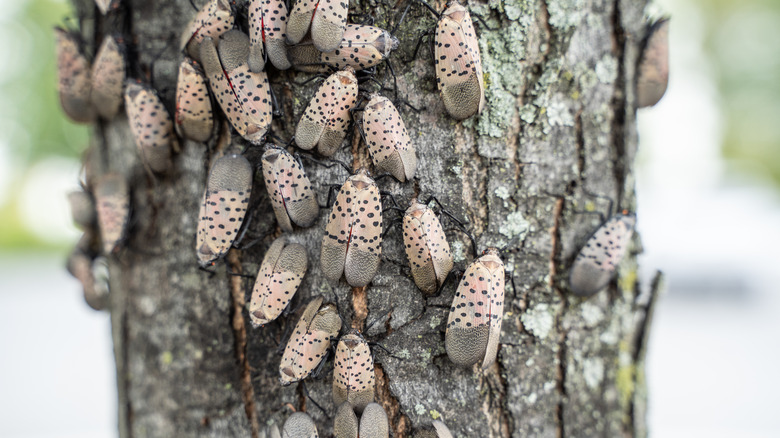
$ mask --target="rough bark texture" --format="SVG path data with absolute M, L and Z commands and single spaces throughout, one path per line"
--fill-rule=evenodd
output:
M 290 239 L 307 246 L 310 266 L 292 308 L 319 294 L 338 302 L 345 328 L 370 326 L 366 337 L 388 349 L 375 348 L 378 398 L 390 414 L 394 437 L 410 436 L 414 429 L 441 418 L 458 437 L 645 436 L 643 356 L 651 299 L 640 300 L 635 255 L 623 262 L 617 280 L 591 299 L 579 299 L 567 293 L 567 273 L 574 255 L 601 220 L 595 212 L 608 214 L 609 198 L 622 209 L 635 210 L 633 164 L 637 146 L 634 88 L 639 43 L 647 27 L 642 16 L 645 0 L 512 0 L 469 3 L 479 33 L 488 102 L 482 115 L 459 124 L 446 115 L 436 88 L 431 53 L 424 43 L 416 59 L 410 60 L 420 33 L 434 27 L 436 18 L 416 3 L 396 34 L 402 45 L 391 58 L 397 77 L 399 95 L 420 112 L 400 107 L 420 161 L 415 182 L 402 184 L 385 177 L 379 185 L 405 206 L 414 194 L 433 195 L 456 216 L 465 219 L 480 248 L 510 245 L 505 261 L 511 280 L 507 282 L 503 327 L 498 362 L 487 371 L 455 368 L 444 350 L 444 329 L 456 282 L 449 282 L 436 297 L 425 298 L 409 276 L 398 223 L 385 236 L 380 272 L 366 289 L 352 290 L 344 283 L 330 285 L 319 270 L 319 250 L 326 218 L 325 210 L 314 227 L 293 232 Z M 132 181 L 132 227 L 123 249 L 110 259 L 112 320 L 119 388 L 119 428 L 121 437 L 160 436 L 257 436 L 257 426 L 285 420 L 292 408 L 309 412 L 317 421 L 321 436 L 330 436 L 331 420 L 305 397 L 302 386 L 281 387 L 278 382 L 279 344 L 297 317 L 292 313 L 263 328 L 252 329 L 244 306 L 253 280 L 226 275 L 227 270 L 255 275 L 267 247 L 278 232 L 259 171 L 255 178 L 247 242 L 259 237 L 259 244 L 243 251 L 235 249 L 213 275 L 198 269 L 194 247 L 198 208 L 208 169 L 219 147 L 214 139 L 209 145 L 185 142 L 170 176 L 150 178 L 141 165 L 124 116 L 95 126 L 90 172 L 121 171 Z M 181 57 L 177 46 L 178 36 L 195 11 L 188 1 L 122 0 L 124 5 L 110 19 L 100 18 L 90 0 L 79 0 L 83 36 L 94 45 L 101 35 L 119 30 L 135 45 L 129 54 L 133 72 L 151 71 L 154 84 L 172 111 L 177 68 Z M 310 76 L 278 71 L 270 76 L 285 117 L 274 121 L 274 132 L 287 139 L 317 84 L 293 85 Z M 370 13 L 381 28 L 393 29 L 405 6 L 361 0 L 350 11 Z M 348 174 L 338 166 L 328 168 L 303 160 L 324 206 L 329 185 L 342 183 Z M 310 395 L 332 415 L 336 413 L 331 397 L 332 365 L 329 361 L 319 378 L 305 382 Z M 474 258 L 467 238 L 460 232 L 448 231 L 458 270 Z M 368 154 L 355 133 L 337 157 L 357 165 L 369 165 Z M 250 148 L 245 154 L 257 165 L 261 151 Z M 396 213 L 388 211 L 384 224 L 391 224 Z M 635 236 L 632 253 L 640 252 L 639 238 Z

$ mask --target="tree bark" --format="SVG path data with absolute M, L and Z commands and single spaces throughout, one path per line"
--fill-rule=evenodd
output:
M 435 27 L 435 17 L 415 3 L 396 34 L 402 44 L 391 57 L 401 98 L 420 111 L 398 106 L 420 158 L 415 181 L 403 185 L 387 177 L 378 183 L 404 207 L 414 195 L 435 195 L 449 211 L 467 222 L 480 251 L 489 246 L 511 246 L 504 259 L 508 274 L 499 360 L 489 370 L 455 368 L 444 351 L 444 329 L 457 282 L 449 282 L 437 296 L 425 298 L 410 277 L 394 212 L 386 212 L 385 225 L 392 227 L 383 240 L 383 260 L 374 282 L 362 290 L 328 283 L 319 268 L 319 251 L 326 219 L 325 208 L 314 227 L 294 231 L 290 239 L 306 246 L 310 265 L 292 308 L 319 294 L 338 302 L 345 327 L 367 327 L 366 338 L 388 349 L 374 348 L 378 399 L 389 413 L 394 437 L 404 437 L 435 419 L 442 419 L 457 437 L 645 436 L 644 346 L 654 292 L 641 297 L 635 255 L 642 248 L 637 235 L 611 286 L 587 300 L 568 293 L 568 267 L 586 239 L 599 225 L 599 216 L 583 212 L 609 213 L 609 197 L 618 208 L 636 211 L 633 168 L 636 151 L 635 69 L 641 40 L 648 28 L 642 16 L 646 0 L 519 0 L 468 3 L 478 30 L 488 102 L 482 115 L 459 123 L 446 115 L 436 86 L 431 52 L 424 43 L 416 59 L 410 60 L 420 34 Z M 170 176 L 150 178 L 140 162 L 125 116 L 95 125 L 88 169 L 94 174 L 118 170 L 132 183 L 132 226 L 122 251 L 110 257 L 110 306 L 117 371 L 120 437 L 181 436 L 257 437 L 259 426 L 283 422 L 293 409 L 306 411 L 316 420 L 321 436 L 329 436 L 333 421 L 309 402 L 301 386 L 281 387 L 278 382 L 279 347 L 297 318 L 294 312 L 263 328 L 252 329 L 245 308 L 253 280 L 225 274 L 227 270 L 255 275 L 268 245 L 279 234 L 260 173 L 255 175 L 247 240 L 262 239 L 247 250 L 233 249 L 215 275 L 199 270 L 194 248 L 198 209 L 209 168 L 219 151 L 216 138 L 207 145 L 185 141 Z M 187 0 L 166 1 L 128 0 L 108 18 L 101 16 L 90 0 L 76 0 L 84 36 L 94 50 L 103 34 L 120 31 L 134 48 L 128 54 L 131 72 L 148 71 L 169 110 L 173 110 L 181 31 L 196 12 Z M 274 71 L 269 75 L 284 115 L 273 123 L 273 132 L 288 139 L 317 84 L 294 85 L 310 75 Z M 393 29 L 405 6 L 362 0 L 351 5 L 351 12 L 371 14 L 380 28 Z M 348 174 L 338 166 L 329 168 L 303 161 L 324 206 L 329 185 L 343 183 Z M 306 379 L 307 392 L 332 415 L 336 414 L 331 395 L 332 363 L 328 361 L 319 379 Z M 336 157 L 360 167 L 371 163 L 356 131 Z M 474 258 L 468 238 L 457 231 L 447 231 L 459 270 Z M 257 166 L 261 150 L 249 147 L 245 154 Z M 394 82 L 384 66 L 376 76 L 387 84 Z

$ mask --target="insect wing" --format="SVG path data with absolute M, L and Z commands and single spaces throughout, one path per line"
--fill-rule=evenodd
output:
M 354 412 L 352 405 L 348 402 L 343 402 L 338 408 L 334 420 L 333 433 L 335 438 L 358 438 L 359 425 L 357 417 Z
M 247 132 L 246 139 L 258 143 L 271 124 L 272 114 L 270 88 L 266 72 L 252 73 L 249 69 L 248 64 L 244 64 L 228 73 L 228 79 L 237 101 L 240 105 L 242 117 L 246 117 Z
M 296 412 L 289 417 L 285 423 L 283 428 L 282 435 L 283 438 L 317 438 L 318 436 L 317 430 L 315 425 L 311 418 L 304 412 Z
M 445 344 L 448 355 L 455 365 L 469 366 L 481 360 L 484 368 L 494 361 L 500 333 L 501 319 L 503 314 L 504 274 L 503 264 L 496 254 L 486 254 L 473 262 L 468 267 L 458 287 L 449 315 L 445 340 Z
M 186 48 L 188 55 L 199 61 L 200 52 L 198 47 L 205 37 L 209 37 L 215 40 L 224 33 L 233 28 L 234 22 L 234 17 L 228 0 L 211 0 L 199 11 L 187 27 L 181 38 L 181 50 Z
M 249 28 L 250 48 L 248 63 L 249 67 L 252 72 L 258 72 L 263 71 L 265 64 L 264 41 L 264 18 L 265 20 L 263 4 L 266 0 L 251 0 L 248 7 L 250 30 Z
M 265 44 L 268 58 L 275 67 L 280 70 L 287 70 L 291 65 L 287 56 L 286 31 L 287 27 L 288 11 L 285 1 L 280 0 L 263 0 L 263 28 Z
M 123 97 L 123 89 L 125 78 L 125 59 L 120 47 L 114 38 L 110 36 L 106 36 L 99 49 L 92 68 L 92 85 L 91 100 L 100 115 L 106 119 L 110 120 L 118 113 Z
M 368 344 L 360 335 L 353 332 L 342 337 L 338 344 L 334 364 L 333 397 L 335 405 L 339 405 L 346 401 L 350 403 L 358 412 L 362 412 L 365 407 L 374 400 L 374 394 L 375 380 L 373 359 Z
M 353 176 L 355 191 L 351 209 L 351 227 L 349 237 L 344 270 L 347 283 L 354 287 L 362 287 L 367 285 L 373 278 L 377 271 L 380 262 L 382 222 L 381 207 L 379 190 L 376 184 L 364 171 Z
M 664 95 L 668 85 L 669 67 L 669 41 L 668 36 L 669 22 L 667 18 L 654 23 L 645 42 L 638 70 L 637 95 L 638 107 L 646 107 L 655 105 Z
M 297 0 L 290 11 L 289 18 L 287 24 L 287 34 L 286 32 L 287 41 L 291 44 L 296 44 L 301 41 L 308 31 L 315 11 L 317 7 L 319 0 Z
M 365 408 L 361 416 L 360 427 L 359 434 L 360 438 L 388 438 L 389 434 L 389 424 L 387 415 L 382 406 L 377 403 L 370 403 Z
M 73 121 L 81 123 L 88 123 L 94 120 L 95 112 L 90 100 L 91 90 L 91 81 L 89 63 L 79 50 L 79 44 L 75 36 L 61 28 L 55 28 L 57 58 L 58 88 L 61 105 L 64 111 Z
M 249 309 L 250 319 L 254 327 L 274 321 L 287 306 L 297 291 L 305 274 L 307 267 L 307 258 L 305 248 L 298 244 L 287 245 L 285 237 L 279 237 L 269 248 L 264 258 L 256 280 Z
M 378 170 L 390 173 L 397 179 L 402 182 L 413 178 L 417 164 L 417 160 L 415 152 L 404 124 L 397 110 L 390 100 L 382 96 L 376 95 L 371 100 L 366 107 L 363 118 L 363 127 L 366 137 L 367 145 L 373 161 Z
M 105 254 L 109 254 L 113 252 L 119 241 L 123 238 L 129 215 L 130 197 L 127 183 L 121 175 L 114 173 L 108 173 L 97 179 L 94 191 L 98 222 Z
M 331 51 L 338 48 L 344 36 L 348 13 L 348 0 L 319 0 L 318 4 L 311 23 L 311 34 L 313 42 L 317 49 L 323 52 Z
M 176 131 L 182 136 L 195 141 L 206 142 L 211 136 L 214 121 L 211 101 L 209 97 L 205 78 L 201 72 L 194 66 L 191 60 L 185 59 L 180 65 L 177 83 L 175 124 Z
M 150 88 L 134 83 L 129 83 L 125 91 L 125 103 L 130 123 L 130 127 L 140 154 L 144 162 L 155 172 L 163 172 L 171 168 L 171 144 L 178 148 L 178 142 L 173 131 L 173 124 L 171 118 L 157 94 Z
M 575 259 L 570 272 L 570 285 L 574 293 L 581 296 L 591 296 L 606 286 L 614 274 L 618 265 L 625 255 L 632 235 L 636 216 L 619 214 L 612 217 L 599 228 L 588 240 Z
M 469 13 L 463 6 L 455 3 L 443 13 L 441 18 L 437 25 L 435 49 L 435 66 L 437 77 L 437 85 L 442 94 L 445 106 L 450 115 L 457 119 L 462 120 L 480 112 L 484 106 L 484 82 L 480 56 L 477 39 Z
M 204 198 L 198 229 L 198 246 L 197 250 L 201 265 L 206 266 L 223 256 L 231 248 L 245 217 L 251 193 L 252 179 L 253 174 L 251 164 L 243 156 L 236 154 L 230 154 L 217 159 L 211 170 Z
M 321 249 L 321 265 L 324 275 L 330 280 L 334 282 L 339 280 L 344 271 L 347 251 L 347 245 L 351 237 L 353 198 L 356 190 L 351 176 L 343 185 L 338 193 L 330 214 L 323 238 Z

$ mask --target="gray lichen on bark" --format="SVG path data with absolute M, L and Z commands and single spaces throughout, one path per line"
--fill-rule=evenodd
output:
M 610 288 L 587 300 L 567 294 L 566 276 L 573 256 L 601 219 L 591 211 L 608 214 L 608 198 L 621 208 L 635 210 L 633 163 L 636 150 L 634 75 L 639 43 L 644 34 L 643 0 L 517 0 L 468 3 L 478 29 L 484 68 L 487 104 L 481 116 L 459 123 L 447 117 L 436 89 L 431 53 L 424 43 L 416 59 L 410 60 L 420 34 L 436 25 L 434 16 L 415 3 L 397 33 L 402 45 L 391 57 L 401 98 L 420 111 L 398 105 L 420 159 L 415 182 L 403 185 L 385 178 L 379 184 L 405 206 L 413 195 L 435 195 L 448 210 L 468 223 L 480 249 L 510 245 L 504 260 L 509 274 L 498 362 L 486 371 L 453 367 L 444 350 L 444 328 L 457 281 L 449 282 L 436 296 L 425 298 L 409 276 L 395 212 L 387 212 L 382 264 L 374 281 L 362 291 L 328 283 L 319 269 L 319 249 L 326 218 L 324 210 L 313 227 L 294 231 L 289 239 L 307 247 L 310 263 L 293 308 L 319 294 L 337 302 L 346 326 L 370 327 L 365 335 L 388 350 L 375 348 L 379 400 L 389 412 L 394 436 L 409 436 L 413 429 L 441 418 L 457 436 L 644 436 L 643 349 L 649 303 L 640 302 L 635 256 L 628 257 Z M 300 386 L 281 387 L 278 382 L 279 345 L 297 317 L 293 312 L 262 328 L 233 327 L 241 301 L 235 299 L 237 280 L 247 299 L 252 280 L 228 276 L 220 264 L 212 275 L 198 270 L 194 247 L 198 207 L 216 144 L 185 143 L 171 175 L 150 179 L 137 157 L 125 117 L 95 127 L 89 168 L 97 174 L 110 170 L 122 172 L 133 185 L 133 220 L 124 249 L 110 258 L 112 327 L 117 362 L 121 436 L 253 436 L 253 424 L 281 423 L 293 408 L 307 410 L 318 424 L 321 436 L 329 436 L 332 421 L 308 400 Z M 195 12 L 188 1 L 162 2 L 127 0 L 114 21 L 96 16 L 90 1 L 77 2 L 86 39 L 93 42 L 119 22 L 134 45 L 132 67 L 149 73 L 169 108 L 173 109 L 179 33 Z M 243 251 L 232 250 L 230 269 L 255 274 L 277 228 L 259 171 L 253 189 L 247 242 L 258 238 L 260 243 Z M 284 116 L 274 122 L 274 131 L 288 138 L 317 85 L 298 86 L 290 83 L 308 76 L 285 72 L 270 76 Z M 303 160 L 324 206 L 330 184 L 341 184 L 348 174 L 338 166 L 328 168 Z M 352 5 L 352 12 L 371 12 L 379 26 L 392 30 L 405 5 L 365 1 Z M 331 397 L 332 365 L 326 364 L 320 378 L 307 381 L 308 393 L 332 415 L 336 412 Z M 359 165 L 369 165 L 369 157 L 356 132 L 336 158 Z M 473 259 L 470 242 L 461 232 L 447 231 L 459 270 Z M 245 155 L 258 165 L 260 150 L 249 148 Z M 379 77 L 394 82 L 380 66 Z M 637 236 L 632 248 L 641 249 Z

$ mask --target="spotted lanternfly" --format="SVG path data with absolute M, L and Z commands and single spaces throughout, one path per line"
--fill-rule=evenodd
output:
M 288 41 L 292 44 L 296 44 L 301 41 L 311 26 L 311 35 L 314 45 L 319 51 L 326 52 L 337 49 L 344 36 L 348 12 L 348 1 L 342 0 L 297 0 L 290 13 L 287 36 Z
M 453 260 L 449 244 L 443 231 L 440 221 L 431 209 L 426 205 L 419 202 L 414 198 L 405 213 L 403 220 L 403 233 L 405 250 L 411 266 L 411 272 L 416 285 L 425 293 L 432 294 L 442 285 L 453 266 Z
M 266 324 L 276 319 L 288 305 L 299 287 L 307 269 L 307 255 L 306 250 L 302 245 L 295 243 L 288 243 L 286 237 L 279 237 L 272 244 L 266 252 L 256 279 L 249 307 L 250 321 L 254 327 Z
M 125 78 L 125 60 L 122 50 L 116 40 L 110 36 L 106 36 L 100 46 L 92 67 L 92 84 L 91 101 L 99 114 L 107 120 L 111 120 L 119 111 L 122 101 Z
M 196 249 L 200 264 L 207 267 L 227 253 L 236 237 L 246 214 L 252 187 L 253 169 L 249 161 L 240 154 L 232 153 L 216 160 L 211 169 L 201 205 L 199 215 Z
M 234 16 L 228 0 L 211 0 L 202 7 L 202 8 L 188 25 L 182 35 L 180 48 L 185 51 L 191 57 L 200 61 L 200 55 L 199 46 L 205 37 L 210 37 L 215 40 L 223 34 L 233 28 L 234 24 Z
M 127 183 L 123 176 L 117 173 L 107 173 L 95 179 L 94 194 L 98 221 L 104 253 L 111 254 L 117 247 L 119 241 L 123 239 L 130 212 L 130 197 Z
M 358 419 L 354 412 L 352 405 L 348 402 L 343 402 L 338 408 L 334 419 L 333 432 L 334 438 L 358 438 L 359 428 Z
M 481 366 L 484 370 L 495 361 L 497 352 L 503 314 L 505 270 L 497 248 L 488 248 L 481 256 L 469 265 L 458 287 L 449 315 L 445 337 L 445 347 L 450 360 L 457 365 L 470 366 L 481 361 Z
M 418 430 L 415 434 L 413 438 L 453 438 L 453 436 L 447 427 L 444 423 L 438 420 L 434 420 L 431 427 Z
M 287 70 L 291 65 L 287 57 L 286 34 L 288 12 L 286 4 L 283 0 L 252 0 L 249 6 L 250 40 L 250 51 L 248 63 L 251 72 L 259 72 L 263 70 L 265 65 L 265 58 L 264 47 L 270 61 L 278 70 Z
M 316 426 L 311 418 L 305 412 L 296 412 L 289 417 L 285 423 L 283 428 L 282 435 L 283 438 L 317 438 L 318 436 Z
M 342 322 L 335 305 L 331 304 L 322 305 L 323 297 L 316 297 L 306 306 L 285 348 L 280 365 L 280 383 L 285 386 L 304 379 L 320 364 L 330 347 L 332 341 L 338 334 L 341 328 Z
M 355 107 L 358 93 L 358 84 L 352 68 L 348 67 L 344 70 L 334 73 L 323 82 L 308 105 L 296 128 L 295 139 L 296 143 L 301 149 L 310 150 L 316 146 L 319 153 L 325 156 L 332 156 L 341 145 L 345 137 L 350 118 L 350 110 Z
M 91 89 L 91 77 L 89 63 L 79 49 L 80 45 L 78 36 L 60 28 L 55 28 L 57 58 L 58 88 L 61 105 L 66 115 L 76 122 L 81 123 L 89 123 L 95 119 L 95 111 L 90 101 Z
M 362 125 L 368 149 L 375 167 L 379 171 L 390 173 L 401 182 L 412 179 L 415 173 L 417 162 L 415 151 L 403 122 L 397 110 L 390 100 L 378 94 L 373 94 L 366 106 L 363 116 Z
M 175 136 L 171 117 L 157 94 L 153 89 L 134 82 L 129 82 L 126 87 L 125 94 L 125 104 L 132 132 L 142 160 L 153 172 L 164 172 L 171 167 L 171 148 L 178 150 L 178 140 Z
M 442 14 L 438 23 L 435 35 L 435 69 L 437 77 L 437 86 L 441 93 L 446 110 L 454 119 L 463 120 L 481 112 L 485 105 L 484 82 L 479 48 L 475 31 L 468 10 L 457 2 L 453 2 Z
M 374 394 L 375 380 L 373 359 L 368 344 L 357 330 L 352 330 L 349 334 L 342 336 L 338 343 L 334 363 L 333 392 L 333 399 L 336 406 L 347 401 L 359 412 L 362 412 L 367 405 L 374 401 Z
M 573 293 L 580 296 L 590 296 L 602 289 L 608 284 L 616 271 L 617 265 L 621 262 L 627 251 L 633 232 L 636 220 L 635 215 L 617 214 L 606 221 L 587 241 L 576 257 L 570 270 L 569 283 Z
M 331 281 L 338 281 L 343 272 L 348 284 L 354 287 L 365 287 L 373 278 L 379 266 L 381 251 L 382 213 L 379 190 L 376 184 L 365 169 L 360 169 L 356 174 L 348 178 L 338 193 L 330 214 L 323 239 L 321 251 L 321 264 L 324 275 Z
M 650 28 L 644 43 L 638 70 L 637 95 L 638 107 L 646 107 L 655 105 L 664 95 L 668 85 L 669 67 L 669 42 L 668 38 L 669 18 L 656 21 Z
M 311 183 L 301 164 L 283 149 L 276 147 L 269 147 L 262 156 L 263 173 L 270 200 L 279 225 L 284 231 L 293 231 L 292 223 L 305 228 L 311 226 L 317 218 L 319 209 Z
M 175 125 L 176 131 L 183 137 L 200 142 L 205 142 L 211 137 L 214 122 L 211 99 L 209 97 L 205 79 L 203 75 L 191 59 L 185 58 L 180 65 L 177 82 Z
M 249 54 L 249 38 L 239 30 L 231 30 L 220 37 L 218 50 L 211 38 L 206 36 L 201 44 L 201 59 L 211 88 L 220 106 L 232 125 L 241 136 L 253 143 L 259 144 L 271 123 L 272 113 L 270 91 L 270 86 L 265 72 L 254 73 L 250 71 L 247 62 Z
M 326 65 L 340 70 L 349 65 L 357 71 L 366 69 L 381 63 L 391 52 L 397 48 L 399 43 L 398 39 L 385 30 L 372 26 L 347 24 L 341 43 L 335 50 L 327 52 L 320 52 L 311 40 L 306 40 L 297 45 L 288 47 L 288 51 L 291 62 L 297 70 L 309 72 L 321 72 L 327 70 Z
M 95 222 L 96 216 L 95 205 L 91 195 L 87 192 L 83 190 L 79 190 L 68 193 L 68 199 L 71 210 L 73 221 L 78 227 L 84 230 L 86 229 L 90 229 Z
M 106 15 L 110 11 L 114 10 L 118 8 L 121 0 L 95 0 L 95 2 L 101 12 L 101 14 Z

